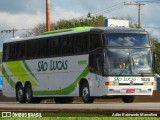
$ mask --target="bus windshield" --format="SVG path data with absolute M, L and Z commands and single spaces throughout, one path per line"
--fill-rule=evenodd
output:
M 143 34 L 131 33 L 105 33 L 105 41 L 104 39 L 105 45 L 114 46 L 149 46 L 149 42 L 147 34 Z
M 105 53 L 104 68 L 104 74 L 107 75 L 139 75 L 148 74 L 152 73 L 152 61 L 150 48 L 141 48 L 123 49 L 118 49 L 107 48 L 109 49 L 105 49 Z

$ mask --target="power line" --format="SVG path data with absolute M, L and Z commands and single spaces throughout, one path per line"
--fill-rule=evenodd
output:
M 12 37 L 14 38 L 17 31 L 24 30 L 32 30 L 30 29 L 18 29 L 12 28 L 14 29 L 1 30 L 0 32 L 1 34 L 6 33 L 7 34 L 8 33 L 12 33 Z
M 104 13 L 108 12 L 106 13 L 111 12 L 118 9 L 116 8 L 119 7 L 117 8 L 122 8 L 122 6 L 124 6 L 125 1 L 123 2 L 121 2 L 113 5 L 107 8 L 105 8 L 92 12 L 88 12 L 92 15 L 96 15 Z M 88 16 L 86 15 L 84 15 L 75 19 L 78 19 L 83 18 Z
M 105 11 L 102 13 L 100 14 L 104 14 L 115 11 L 123 8 L 125 7 L 127 7 L 123 5 L 118 7 Z
M 142 27 L 141 26 L 141 19 L 140 15 L 141 13 L 141 6 L 144 5 L 146 5 L 139 2 L 135 2 L 137 3 L 129 2 L 131 3 L 125 3 L 125 5 L 134 5 L 138 6 L 138 28 Z
M 160 28 L 156 27 L 144 27 L 142 28 L 154 29 L 160 29 Z
M 158 0 L 147 0 L 145 1 L 136 1 L 138 2 L 151 3 L 160 3 L 160 1 Z
M 101 13 L 107 11 L 108 11 L 115 8 L 115 7 L 119 7 L 124 5 L 124 2 L 119 2 L 121 3 L 118 3 L 108 8 L 106 8 L 99 10 L 96 11 L 91 13 L 92 14 L 96 14 Z
M 6 34 L 1 37 L 0 36 L 0 40 L 4 40 L 7 35 L 7 33 L 4 33 Z

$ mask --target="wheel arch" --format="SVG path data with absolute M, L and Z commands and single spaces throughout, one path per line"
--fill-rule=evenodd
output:
M 86 78 L 82 78 L 79 83 L 79 95 L 81 98 L 81 93 L 80 93 L 82 86 L 85 82 L 88 84 L 89 84 L 89 83 Z
M 32 85 L 30 81 L 26 81 L 24 85 L 25 88 L 29 83 L 32 87 Z
M 24 86 L 23 85 L 20 81 L 16 83 L 15 90 L 16 90 L 19 85 L 20 85 Z

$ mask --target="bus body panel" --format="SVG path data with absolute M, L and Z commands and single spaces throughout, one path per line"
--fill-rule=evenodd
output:
M 88 55 L 79 55 L 81 56 L 76 56 L 60 57 L 56 58 L 40 59 L 33 60 L 19 61 L 9 62 L 3 63 L 3 67 L 6 72 L 7 76 L 4 77 L 4 81 L 6 82 L 5 78 L 9 77 L 11 79 L 8 81 L 12 81 L 12 83 L 16 84 L 19 80 L 24 85 L 27 80 L 31 83 L 34 97 L 35 96 L 58 96 L 62 95 L 67 96 L 79 96 L 79 89 L 78 85 L 80 80 L 88 75 L 89 72 L 88 67 Z M 7 87 L 4 87 L 4 93 L 7 97 L 8 96 L 5 91 Z M 15 89 L 12 90 L 15 92 Z

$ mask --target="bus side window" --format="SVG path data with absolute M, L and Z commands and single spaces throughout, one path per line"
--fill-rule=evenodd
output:
M 102 55 L 100 54 L 95 54 L 95 71 L 96 73 L 101 75 L 102 73 Z
M 9 60 L 9 56 L 10 46 L 9 44 L 5 44 L 3 50 L 4 51 L 3 54 L 3 60 L 5 61 Z
M 65 36 L 63 37 L 61 43 L 62 41 L 62 53 L 63 55 L 68 54 L 72 54 L 73 52 L 73 40 L 71 36 L 67 36 L 69 37 Z
M 96 49 L 100 47 L 101 47 L 101 36 L 98 34 L 91 34 L 90 37 L 90 45 L 89 50 L 91 51 Z
M 94 54 L 90 54 L 92 55 L 89 55 L 89 68 L 90 72 L 94 72 L 94 68 L 95 70 L 94 65 Z
M 25 50 L 24 45 L 23 43 L 18 43 L 17 46 L 17 59 L 19 59 L 23 58 L 24 52 L 24 48 Z
M 58 46 L 59 42 L 58 37 L 54 37 L 48 40 L 48 44 L 49 56 L 54 56 L 58 55 Z
M 83 34 L 79 34 L 75 35 L 74 40 L 75 38 L 75 53 L 79 53 L 88 52 L 89 36 L 89 35 L 85 33 Z

